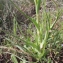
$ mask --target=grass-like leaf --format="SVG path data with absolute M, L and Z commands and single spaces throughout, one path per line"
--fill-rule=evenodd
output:
M 15 54 L 14 56 L 12 53 L 11 58 L 14 63 L 18 63 L 17 58 L 16 60 Z

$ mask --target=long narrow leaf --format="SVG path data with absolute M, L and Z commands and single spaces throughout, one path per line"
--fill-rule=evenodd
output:
M 14 56 L 12 53 L 11 58 L 14 63 L 18 63 L 18 62 L 15 56 Z
M 55 24 L 58 20 L 61 15 L 63 10 L 59 10 L 58 8 L 57 15 L 56 14 L 57 18 L 56 19 L 50 27 L 51 30 L 53 28 Z
M 30 17 L 27 15 L 21 10 L 20 9 L 12 0 L 10 0 L 14 6 L 18 9 L 18 11 L 22 14 L 28 19 L 33 22 L 37 29 L 41 29 L 39 27 L 39 24 L 37 24 L 36 20 L 31 17 Z

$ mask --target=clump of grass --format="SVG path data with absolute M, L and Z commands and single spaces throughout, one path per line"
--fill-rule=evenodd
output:
M 36 61 L 37 63 L 42 61 L 42 59 L 46 56 L 47 52 L 46 54 L 46 48 L 48 44 L 49 39 L 51 39 L 51 37 L 50 37 L 53 31 L 52 31 L 55 24 L 58 20 L 60 16 L 62 11 L 61 10 L 61 13 L 59 9 L 56 14 L 56 18 L 55 21 L 51 21 L 54 19 L 50 16 L 52 16 L 49 11 L 48 13 L 46 10 L 46 5 L 45 7 L 46 3 L 46 0 L 42 3 L 45 3 L 43 4 L 42 17 L 40 20 L 39 16 L 40 18 L 39 13 L 39 12 L 41 1 L 42 0 L 34 0 L 36 12 L 36 14 L 35 18 L 30 17 L 25 14 L 25 13 L 20 10 L 18 6 L 17 6 L 11 1 L 13 4 L 18 10 L 19 11 L 27 18 L 31 21 L 32 21 L 35 26 L 35 30 L 33 30 L 33 33 L 31 30 L 32 35 L 30 35 L 34 38 L 31 39 L 28 35 L 27 37 L 23 36 L 25 34 L 22 35 L 23 37 L 24 38 L 20 37 L 15 37 L 17 36 L 16 34 L 17 29 L 16 31 L 17 28 L 15 27 L 17 26 L 16 22 L 14 22 L 14 26 L 13 31 L 14 31 L 14 35 L 16 35 L 16 36 L 13 36 L 18 39 L 19 39 L 25 43 L 23 47 L 22 45 L 23 50 L 28 53 L 29 53 L 29 55 L 36 59 Z M 15 44 L 13 45 L 17 45 L 20 50 L 21 48 L 22 47 L 17 44 Z M 56 42 L 56 41 L 57 40 L 53 41 Z M 52 59 L 47 59 L 50 60 Z M 56 35 L 55 37 L 57 37 Z M 49 62 L 48 61 L 48 63 L 49 63 Z

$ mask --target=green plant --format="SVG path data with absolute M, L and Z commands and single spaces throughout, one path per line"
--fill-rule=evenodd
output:
M 12 53 L 11 58 L 14 63 L 18 63 L 18 62 L 15 56 L 14 56 Z
M 15 5 L 15 4 L 11 1 L 17 9 L 18 9 L 25 17 L 28 18 L 30 21 L 32 21 L 36 28 L 35 30 L 33 30 L 33 32 L 32 32 L 33 34 L 32 34 L 33 39 L 31 40 L 31 38 L 28 36 L 27 37 L 23 36 L 24 38 L 16 37 L 16 38 L 18 38 L 25 43 L 23 47 L 24 51 L 25 51 L 30 54 L 30 56 L 34 57 L 36 60 L 37 62 L 41 62 L 42 58 L 45 56 L 46 56 L 46 49 L 45 49 L 48 43 L 48 40 L 50 39 L 50 35 L 51 35 L 53 28 L 58 19 L 58 20 L 61 14 L 60 11 L 62 12 L 61 10 L 58 10 L 58 12 L 56 13 L 56 15 L 55 15 L 56 17 L 55 21 L 52 23 L 52 20 L 53 18 L 51 17 L 52 15 L 50 14 L 50 12 L 47 13 L 47 11 L 46 11 L 45 2 L 46 2 L 46 0 L 44 1 L 43 10 L 42 11 L 44 11 L 42 12 L 42 19 L 39 18 L 39 8 L 40 8 L 41 0 L 34 0 L 34 3 L 35 3 L 36 15 L 35 19 L 34 18 L 32 18 L 26 15 L 24 12 L 23 12 L 19 9 L 19 7 Z M 14 27 L 14 33 L 16 33 L 15 27 Z M 18 45 L 19 46 L 19 50 L 22 47 Z M 15 23 L 16 24 L 16 23 Z M 52 24 L 51 23 L 52 23 Z M 55 36 L 56 37 L 56 36 Z M 48 62 L 49 63 L 49 62 Z

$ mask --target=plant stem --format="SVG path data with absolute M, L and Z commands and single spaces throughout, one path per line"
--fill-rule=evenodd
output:
M 36 10 L 36 21 L 38 25 L 39 23 L 39 13 L 37 4 L 35 5 L 36 7 L 35 6 Z M 37 37 L 38 40 L 37 45 L 39 45 L 40 37 L 39 31 L 37 27 L 37 33 L 38 39 Z

